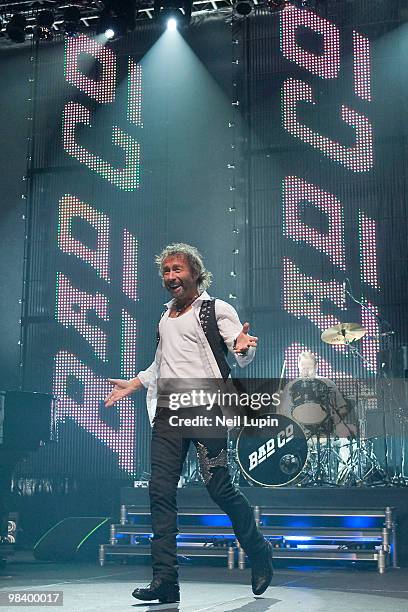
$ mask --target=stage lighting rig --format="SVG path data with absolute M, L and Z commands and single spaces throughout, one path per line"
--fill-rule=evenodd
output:
M 136 0 L 105 0 L 103 3 L 104 7 L 99 16 L 99 21 L 97 29 L 98 33 L 104 33 L 108 38 L 119 37 L 134 30 L 136 25 Z M 113 31 L 113 36 L 109 34 Z
M 64 8 L 63 13 L 63 18 L 64 22 L 63 24 L 63 28 L 67 34 L 72 35 L 77 34 L 81 27 L 80 21 L 81 19 L 81 13 L 80 9 L 76 6 L 71 6 Z
M 6 32 L 8 36 L 13 42 L 20 43 L 25 43 L 26 33 L 27 20 L 25 16 L 19 13 L 17 13 L 12 16 L 10 20 L 6 26 Z
M 236 14 L 242 17 L 246 17 L 247 16 L 252 12 L 253 8 L 253 4 L 252 0 L 238 0 L 234 3 L 233 7 L 235 14 Z
M 316 0 L 266 0 L 266 5 L 271 12 L 279 12 L 283 10 L 291 5 L 295 6 L 298 8 L 305 8 L 311 5 L 316 4 Z
M 53 34 L 52 27 L 55 20 L 54 13 L 50 10 L 41 10 L 37 15 L 36 24 L 33 31 L 34 38 L 41 40 L 48 40 L 48 41 L 53 39 Z
M 154 19 L 164 25 L 169 29 L 177 29 L 177 27 L 184 27 L 188 26 L 191 20 L 192 6 L 192 0 L 154 0 Z
M 190 23 L 191 17 L 197 15 L 201 18 L 214 13 L 229 11 L 235 2 L 249 2 L 253 10 L 260 6 L 264 9 L 266 0 L 155 0 L 129 0 L 0 0 L 1 15 L 0 46 L 27 42 L 33 38 L 39 40 L 50 40 L 65 33 L 69 36 L 88 31 L 91 35 L 104 34 L 111 29 L 117 38 L 132 31 L 137 25 L 157 18 L 165 29 L 170 18 L 175 19 L 179 28 Z M 48 17 L 53 14 L 53 20 Z
M 271 12 L 280 11 L 283 9 L 289 4 L 288 0 L 267 0 L 266 4 L 269 9 Z
M 265 0 L 262 2 L 258 1 L 257 6 L 261 7 L 265 7 L 272 13 L 279 12 L 291 6 L 295 6 L 299 8 L 304 8 L 311 4 L 311 0 Z M 255 6 L 254 0 L 235 0 L 233 6 L 234 14 L 243 17 L 247 17 L 254 10 Z

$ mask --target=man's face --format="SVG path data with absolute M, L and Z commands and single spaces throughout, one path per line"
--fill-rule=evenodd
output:
M 303 378 L 314 378 L 316 375 L 316 365 L 314 359 L 310 357 L 301 357 L 298 364 L 300 377 Z
M 193 272 L 186 257 L 183 255 L 176 255 L 168 257 L 164 260 L 162 268 L 163 281 L 166 288 L 177 301 L 183 302 L 193 298 L 197 291 L 197 274 Z

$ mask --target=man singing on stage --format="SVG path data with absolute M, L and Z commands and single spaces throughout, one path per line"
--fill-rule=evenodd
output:
M 135 589 L 132 596 L 143 601 L 158 600 L 163 603 L 179 602 L 179 592 L 176 538 L 178 532 L 176 492 L 185 459 L 191 440 L 195 444 L 202 478 L 211 497 L 230 518 L 237 539 L 250 559 L 252 567 L 252 588 L 255 595 L 261 595 L 270 584 L 273 575 L 271 546 L 262 536 L 256 525 L 251 507 L 244 496 L 232 483 L 227 464 L 227 427 L 180 428 L 170 425 L 168 418 L 176 413 L 169 406 L 169 390 L 179 381 L 181 386 L 194 379 L 212 380 L 228 378 L 230 369 L 225 357 L 226 348 L 232 353 L 241 367 L 248 365 L 254 357 L 257 338 L 248 334 L 249 323 L 242 325 L 234 308 L 223 300 L 211 299 L 206 290 L 211 284 L 211 273 L 205 269 L 201 255 L 195 247 L 181 243 L 167 246 L 156 259 L 164 286 L 172 296 L 160 321 L 158 333 L 158 343 L 154 361 L 149 368 L 128 381 L 109 379 L 114 388 L 105 401 L 108 407 L 144 386 L 148 388 L 147 398 L 150 418 L 157 396 L 157 406 L 153 422 L 151 452 L 151 476 L 149 487 L 153 536 L 151 543 L 153 579 L 148 587 Z M 222 414 L 219 406 L 214 406 L 210 414 L 207 405 L 184 404 L 177 412 L 190 416 Z

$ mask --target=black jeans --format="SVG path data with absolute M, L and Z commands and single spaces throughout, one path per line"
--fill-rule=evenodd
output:
M 169 424 L 169 416 L 193 416 L 198 414 L 215 416 L 215 410 L 206 411 L 204 406 L 179 410 L 175 412 L 165 408 L 159 408 L 153 423 L 151 454 L 151 477 L 149 488 L 153 536 L 151 546 L 153 577 L 160 577 L 167 580 L 177 581 L 178 577 L 176 538 L 178 533 L 177 522 L 177 486 L 191 440 L 197 448 L 201 474 L 211 497 L 230 518 L 237 539 L 248 556 L 253 558 L 265 549 L 265 541 L 256 525 L 252 509 L 246 498 L 232 483 L 227 464 L 227 429 L 220 427 L 175 427 Z

